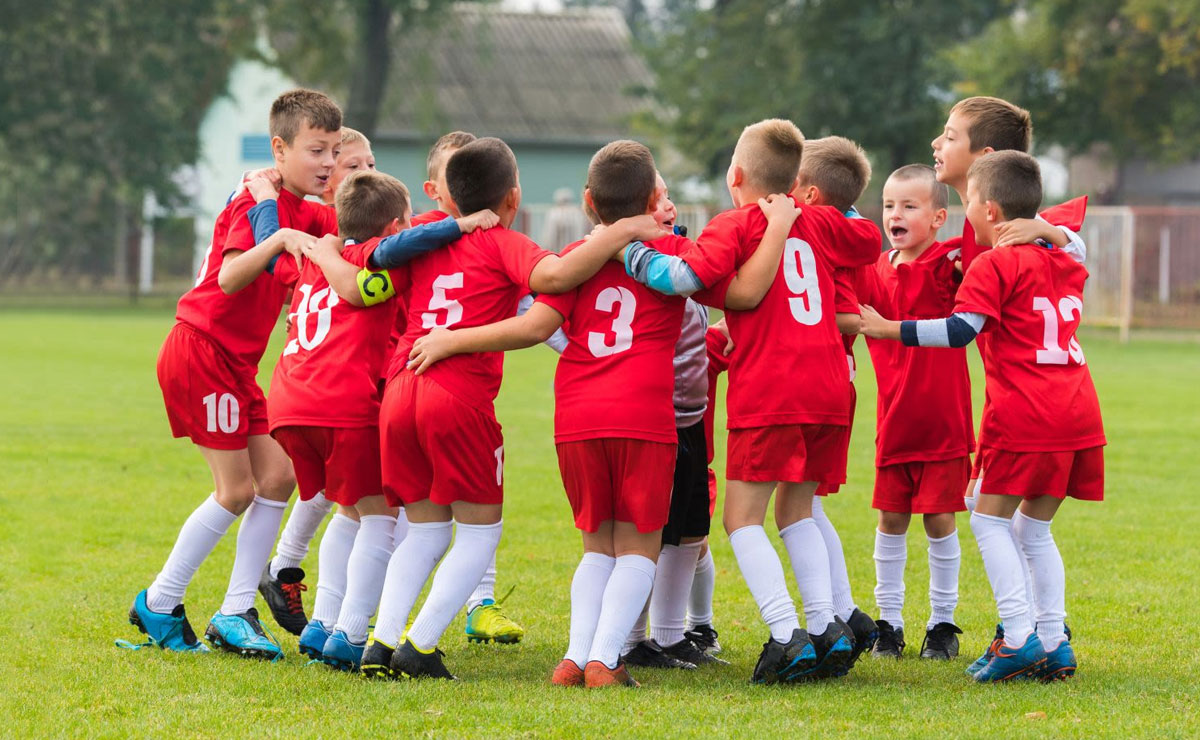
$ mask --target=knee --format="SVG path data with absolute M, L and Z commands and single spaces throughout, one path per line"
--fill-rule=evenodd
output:
M 956 530 L 956 524 L 954 514 L 930 514 L 924 516 L 924 525 L 927 536 L 934 539 L 941 539 L 953 534 Z
M 254 500 L 256 492 L 252 481 L 246 480 L 233 483 L 226 483 L 218 486 L 213 496 L 221 506 L 232 513 L 239 516 L 249 507 Z
M 280 469 L 269 471 L 256 481 L 258 488 L 258 495 L 270 500 L 285 501 L 290 497 L 296 486 L 296 482 L 294 474 L 290 467 L 281 467 Z
M 901 513 L 894 512 L 880 511 L 879 522 L 879 531 L 884 534 L 893 535 L 897 535 L 906 534 L 910 520 L 910 515 Z

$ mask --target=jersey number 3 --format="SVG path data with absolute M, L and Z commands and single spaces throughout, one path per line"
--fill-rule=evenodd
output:
M 588 332 L 588 350 L 597 358 L 611 356 L 628 350 L 632 347 L 633 337 L 632 325 L 636 308 L 636 296 L 625 287 L 606 287 L 597 295 L 596 308 L 599 312 L 616 313 L 612 323 L 611 334 L 614 338 L 612 344 L 608 342 L 609 332 Z
M 1083 306 L 1082 299 L 1077 296 L 1067 295 L 1058 302 L 1057 310 L 1050 298 L 1036 295 L 1033 302 L 1033 310 L 1041 313 L 1044 321 L 1043 348 L 1036 351 L 1036 364 L 1067 365 L 1072 361 L 1079 366 L 1085 364 L 1084 354 L 1077 338 L 1072 335 L 1065 350 L 1061 349 L 1059 337 L 1060 330 L 1059 317 L 1066 323 L 1076 322 L 1080 320 Z
M 792 295 L 788 298 L 789 308 L 794 319 L 799 323 L 806 326 L 813 326 L 820 323 L 822 316 L 822 299 L 819 286 L 816 260 L 811 246 L 804 240 L 793 237 L 786 239 L 783 256 L 783 267 L 785 282 L 788 290 Z

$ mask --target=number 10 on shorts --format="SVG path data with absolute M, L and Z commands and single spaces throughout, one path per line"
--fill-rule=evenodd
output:
M 206 413 L 207 420 L 206 427 L 207 432 L 220 432 L 228 434 L 232 434 L 238 431 L 240 420 L 240 409 L 236 397 L 229 393 L 223 393 L 218 397 L 218 393 L 212 393 L 202 398 Z

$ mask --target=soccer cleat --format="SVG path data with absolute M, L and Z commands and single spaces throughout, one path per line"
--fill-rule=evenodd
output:
M 119 646 L 135 648 L 152 645 L 172 651 L 206 653 L 210 650 L 198 640 L 187 618 L 183 604 L 177 605 L 169 614 L 152 611 L 147 604 L 147 591 L 143 590 L 137 594 L 128 614 L 128 621 L 148 637 L 148 642 L 141 645 L 134 645 L 123 640 L 116 641 Z
M 691 630 L 684 632 L 685 638 L 710 655 L 715 655 L 721 653 L 721 646 L 718 640 L 718 632 L 709 624 L 697 625 Z
M 998 644 L 1003 642 L 1004 630 L 1002 624 L 997 624 L 996 630 L 992 641 L 989 646 L 982 655 L 971 664 L 966 670 L 967 674 L 973 676 L 986 666 L 991 659 L 995 654 L 995 650 Z
M 920 651 L 920 659 L 950 660 L 959 656 L 959 641 L 957 635 L 962 634 L 962 630 L 952 623 L 946 622 L 941 622 L 927 629 Z
M 399 677 L 390 666 L 395 648 L 373 637 L 367 643 L 360 662 L 360 673 L 370 678 L 395 680 Z
M 782 643 L 770 638 L 764 645 L 752 675 L 751 682 L 762 684 L 772 684 L 783 681 L 790 681 L 811 670 L 817 664 L 817 654 L 808 633 L 803 629 L 794 629 L 791 637 L 787 643 Z
M 623 662 L 618 662 L 616 668 L 610 669 L 600 661 L 596 660 L 588 662 L 584 670 L 584 685 L 588 688 L 597 688 L 621 685 L 633 688 L 641 687 L 639 683 L 630 675 Z
M 1014 648 L 1001 640 L 995 648 L 995 653 L 987 665 L 974 675 L 975 681 L 982 683 L 1003 682 L 1018 679 L 1029 679 L 1041 677 L 1043 669 L 1047 663 L 1047 654 L 1036 633 L 1032 633 L 1022 646 Z
M 436 648 L 427 653 L 422 652 L 415 648 L 412 643 L 406 640 L 393 653 L 389 665 L 395 675 L 412 679 L 425 678 L 434 678 L 455 681 L 456 677 L 451 674 L 445 666 L 442 660 L 444 653 Z
M 846 675 L 853 664 L 854 641 L 851 630 L 844 620 L 836 617 L 822 634 L 811 637 L 817 657 L 817 664 L 809 671 L 796 677 L 797 680 L 819 679 Z
M 667 653 L 662 647 L 652 640 L 645 640 L 638 643 L 633 649 L 621 656 L 621 661 L 628 665 L 659 669 L 673 669 L 694 670 L 698 667 L 695 663 L 679 658 Z
M 1046 653 L 1046 661 L 1042 669 L 1040 678 L 1044 683 L 1058 680 L 1065 680 L 1073 676 L 1077 669 L 1077 660 L 1069 640 L 1064 640 L 1053 650 Z
M 552 674 L 550 681 L 552 685 L 566 687 L 585 686 L 585 672 L 575 662 L 569 659 L 563 659 L 555 668 Z
M 854 649 L 852 655 L 852 662 L 857 661 L 864 653 L 871 652 L 879 635 L 879 628 L 875 621 L 866 614 L 856 607 L 846 622 L 852 633 L 854 644 Z
M 332 633 L 322 622 L 315 619 L 306 625 L 300 636 L 298 648 L 300 653 L 314 660 L 320 660 L 326 644 Z
M 697 666 L 708 664 L 729 665 L 729 662 L 716 657 L 707 653 L 689 640 L 685 638 L 675 644 L 661 648 L 664 654 L 677 660 Z
M 334 668 L 343 671 L 354 672 L 358 671 L 361 664 L 366 644 L 365 640 L 361 643 L 352 643 L 344 631 L 338 630 L 330 635 L 323 648 L 320 660 Z
M 270 562 L 262 573 L 258 588 L 269 608 L 274 619 L 281 628 L 294 635 L 300 636 L 308 624 L 301 595 L 308 588 L 303 582 L 306 573 L 299 567 L 281 568 L 276 579 L 270 576 Z
M 276 661 L 283 657 L 282 647 L 268 636 L 259 620 L 257 610 L 252 607 L 244 613 L 226 616 L 219 611 L 212 617 L 204 635 L 217 648 L 243 656 Z
M 894 627 L 885 620 L 877 620 L 878 634 L 872 653 L 873 657 L 886 657 L 901 658 L 906 645 L 903 629 Z
M 469 642 L 478 643 L 496 642 L 503 644 L 518 644 L 524 635 L 524 629 L 504 614 L 500 608 L 501 604 L 490 599 L 486 599 L 468 612 L 465 629 L 465 633 Z

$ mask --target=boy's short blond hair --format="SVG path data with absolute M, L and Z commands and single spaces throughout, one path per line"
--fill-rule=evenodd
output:
M 654 159 L 649 149 L 641 143 L 630 140 L 617 140 L 603 147 L 591 159 L 588 170 L 586 187 L 590 193 L 594 211 L 601 223 L 610 224 L 620 219 L 648 213 L 650 199 L 654 194 L 657 178 L 657 171 Z
M 739 138 L 735 150 L 735 158 L 750 186 L 768 193 L 787 193 L 791 191 L 799 170 L 804 146 L 804 136 L 792 121 L 784 119 L 767 119 L 746 127 Z
M 932 206 L 935 210 L 946 209 L 949 204 L 949 191 L 948 186 L 938 181 L 935 168 L 925 164 L 911 164 L 900 167 L 889 175 L 888 180 L 907 181 L 924 181 L 929 185 Z
M 872 171 L 870 163 L 864 150 L 852 140 L 837 135 L 804 142 L 799 172 L 800 186 L 815 186 L 820 189 L 825 203 L 843 211 L 849 210 L 861 196 L 869 183 Z
M 410 207 L 410 196 L 407 187 L 395 177 L 373 170 L 359 170 L 348 175 L 339 186 L 335 196 L 339 236 L 363 242 L 380 235 L 394 219 L 403 219 Z
M 1031 219 L 1036 217 L 1043 197 L 1040 167 L 1035 158 L 1023 152 L 1011 151 L 1000 151 L 988 154 L 976 160 L 968 170 L 967 181 L 975 183 L 976 197 L 997 204 L 1006 220 L 1021 218 Z
M 447 155 L 477 140 L 476 135 L 462 131 L 453 131 L 442 136 L 432 145 L 427 157 L 427 179 L 433 181 L 437 180 L 437 175 Z
M 1011 150 L 1026 152 L 1030 150 L 1032 134 L 1031 116 L 1028 111 L 1000 98 L 985 96 L 976 96 L 959 101 L 950 111 L 970 118 L 970 123 L 966 133 L 972 153 L 989 146 L 996 151 Z
M 339 131 L 342 127 L 342 111 L 329 97 L 318 91 L 300 88 L 288 91 L 282 94 L 273 102 L 269 117 L 269 132 L 272 137 L 279 137 L 290 147 L 303 124 L 307 123 L 310 128 L 331 132 Z
M 371 142 L 364 134 L 350 127 L 344 126 L 341 129 L 341 138 L 340 143 L 342 147 L 356 143 L 362 143 L 368 150 L 371 150 Z

